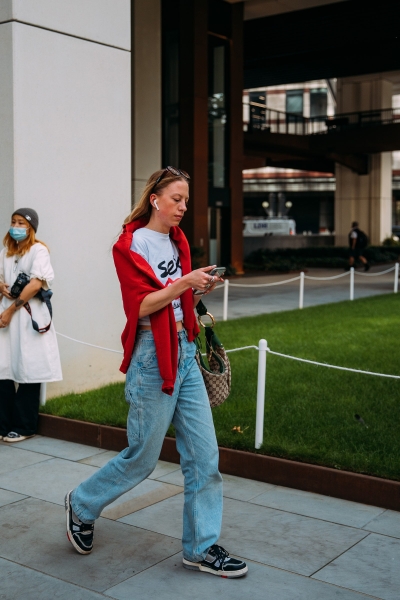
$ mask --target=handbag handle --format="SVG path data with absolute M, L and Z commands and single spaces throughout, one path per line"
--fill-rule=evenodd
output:
M 206 329 L 208 327 L 214 328 L 215 324 L 215 319 L 212 314 L 208 312 L 206 307 L 202 301 L 200 300 L 196 307 L 196 308 L 198 315 L 198 321 L 201 326 Z M 208 316 L 211 320 L 211 325 L 205 325 L 203 322 L 201 318 L 203 316 Z

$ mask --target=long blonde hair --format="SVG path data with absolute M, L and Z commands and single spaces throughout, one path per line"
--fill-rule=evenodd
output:
M 164 168 L 153 173 L 148 180 L 138 202 L 134 207 L 131 213 L 124 219 L 124 225 L 142 217 L 146 217 L 150 219 L 152 208 L 150 201 L 150 196 L 153 194 L 158 194 L 171 183 L 179 180 L 188 182 L 185 176 L 175 175 L 168 171 L 166 173 Z M 156 186 L 155 184 L 158 178 L 164 174 L 165 173 L 160 182 Z
M 22 256 L 29 252 L 29 251 L 34 244 L 39 243 L 45 246 L 49 251 L 49 249 L 45 243 L 36 238 L 35 231 L 31 225 L 27 222 L 29 226 L 28 236 L 24 242 L 25 242 L 21 248 L 20 244 L 12 238 L 8 231 L 3 240 L 3 244 L 7 249 L 6 256 L 9 257 L 17 255 Z

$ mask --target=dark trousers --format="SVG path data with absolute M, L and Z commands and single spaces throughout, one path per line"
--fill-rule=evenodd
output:
M 33 383 L 19 384 L 17 392 L 13 380 L 0 380 L 0 436 L 6 436 L 9 432 L 13 431 L 21 435 L 32 435 L 36 433 L 37 427 L 40 396 L 40 383 Z

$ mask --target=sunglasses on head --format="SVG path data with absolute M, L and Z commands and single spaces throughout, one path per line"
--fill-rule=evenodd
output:
M 180 177 L 182 177 L 187 181 L 191 180 L 189 174 L 184 171 L 171 166 L 167 166 L 163 171 L 162 173 L 157 179 L 153 187 L 153 191 L 165 175 L 168 172 L 175 176 Z

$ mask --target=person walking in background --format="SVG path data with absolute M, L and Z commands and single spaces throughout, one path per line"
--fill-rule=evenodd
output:
M 171 422 L 175 425 L 177 447 L 184 476 L 183 549 L 183 567 L 225 577 L 240 577 L 246 574 L 248 566 L 241 560 L 231 558 L 226 550 L 217 544 L 221 529 L 222 511 L 222 479 L 218 469 L 218 448 L 209 401 L 202 376 L 195 359 L 196 347 L 194 340 L 199 331 L 194 312 L 199 296 L 193 293 L 194 289 L 207 293 L 211 292 L 220 278 L 209 274 L 213 266 L 191 270 L 189 243 L 179 225 L 187 209 L 189 175 L 178 169 L 168 167 L 154 173 L 149 179 L 139 202 L 126 220 L 121 234 L 113 249 L 114 260 L 121 287 L 123 303 L 128 322 L 122 335 L 124 356 L 120 371 L 126 373 L 125 397 L 130 406 L 127 424 L 128 447 L 75 489 L 67 493 L 65 500 L 68 538 L 77 552 L 87 554 L 92 551 L 94 523 L 105 507 L 149 476 L 155 468 L 165 435 Z
M 349 234 L 349 240 L 350 252 L 349 265 L 348 269 L 354 266 L 355 260 L 358 259 L 364 264 L 364 271 L 367 271 L 371 268 L 367 260 L 363 255 L 363 251 L 364 251 L 368 244 L 368 237 L 363 231 L 359 229 L 359 224 L 355 220 L 352 224 L 352 228 Z
M 62 380 L 62 374 L 55 329 L 52 322 L 47 332 L 40 333 L 33 328 L 32 319 L 37 322 L 39 328 L 45 330 L 51 319 L 46 303 L 36 296 L 41 289 L 47 290 L 51 284 L 54 275 L 47 246 L 35 237 L 39 220 L 36 211 L 30 208 L 23 208 L 15 211 L 11 218 L 11 226 L 3 241 L 5 247 L 0 253 L 0 439 L 6 442 L 18 442 L 35 435 L 37 428 L 41 383 Z M 25 274 L 26 285 L 18 295 L 12 295 L 13 285 L 21 274 Z

